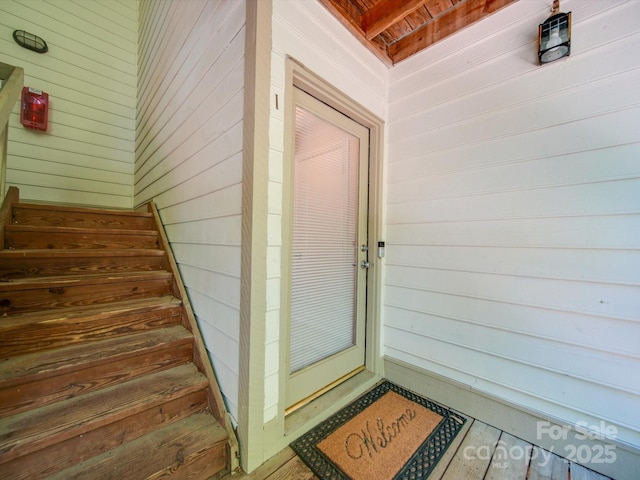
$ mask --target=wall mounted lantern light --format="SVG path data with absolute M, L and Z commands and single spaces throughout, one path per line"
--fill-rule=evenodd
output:
M 48 50 L 48 45 L 44 39 L 36 35 L 30 33 L 23 30 L 14 30 L 13 37 L 16 43 L 22 47 L 33 51 L 37 53 L 46 53 Z
M 540 64 L 545 64 L 570 55 L 571 29 L 571 12 L 567 13 L 560 13 L 559 0 L 554 0 L 552 14 L 544 23 L 539 25 L 538 40 L 538 54 Z

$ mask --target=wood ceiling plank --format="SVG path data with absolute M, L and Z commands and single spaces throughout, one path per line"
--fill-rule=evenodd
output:
M 441 14 L 447 10 L 453 7 L 453 3 L 452 0 L 428 0 L 425 5 L 427 10 L 432 17 L 435 17 Z
M 318 1 L 326 7 L 329 11 L 345 25 L 351 27 L 348 29 L 354 31 L 363 37 L 364 33 L 361 28 L 361 15 L 358 10 L 354 7 L 352 3 L 347 0 L 320 0 Z
M 379 1 L 385 1 L 383 0 L 341 0 L 344 1 L 348 1 L 358 12 L 362 13 L 368 10 Z
M 433 16 L 429 12 L 425 5 L 405 17 L 404 20 L 406 22 L 412 27 L 412 31 L 420 27 L 426 23 L 432 20 Z
M 446 11 L 421 28 L 399 40 L 388 47 L 389 56 L 394 64 L 424 49 L 461 29 L 478 21 L 517 0 L 468 0 L 454 8 Z
M 378 3 L 362 15 L 361 24 L 361 29 L 364 31 L 366 40 L 371 40 L 382 32 L 401 20 L 406 16 L 424 5 L 429 0 L 387 0 Z
M 370 41 L 366 39 L 365 34 L 361 27 L 361 16 L 354 8 L 348 9 L 337 0 L 318 0 L 323 5 L 357 38 L 372 52 L 387 65 L 391 65 L 392 63 L 387 51 L 387 46 L 378 42 Z

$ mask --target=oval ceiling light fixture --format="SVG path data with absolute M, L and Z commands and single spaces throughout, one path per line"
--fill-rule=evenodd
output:
M 13 37 L 16 43 L 22 47 L 33 51 L 39 53 L 46 53 L 48 49 L 47 43 L 40 37 L 22 30 L 15 30 L 13 33 Z
M 542 24 L 539 25 L 538 39 L 538 55 L 540 65 L 548 63 L 570 55 L 571 29 L 571 12 L 567 13 L 560 13 L 559 0 L 554 0 L 551 16 Z

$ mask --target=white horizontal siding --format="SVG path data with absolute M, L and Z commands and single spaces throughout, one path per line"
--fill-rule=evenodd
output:
M 282 408 L 279 395 L 280 369 L 280 324 L 289 320 L 280 316 L 282 222 L 282 209 L 283 189 L 292 187 L 283 185 L 284 125 L 285 99 L 285 72 L 286 58 L 291 57 L 378 116 L 384 118 L 386 113 L 388 69 L 352 35 L 317 1 L 273 0 L 271 88 L 270 147 L 268 200 L 267 301 L 265 367 L 265 422 L 277 417 Z
M 572 423 L 605 421 L 617 427 L 619 439 L 640 447 L 640 236 L 640 98 L 639 29 L 640 1 L 563 1 L 561 8 L 573 13 L 572 56 L 544 66 L 537 66 L 535 33 L 548 14 L 549 2 L 532 0 L 517 3 L 396 66 L 391 72 L 387 178 L 387 241 L 384 339 L 386 354 L 511 402 Z
M 542 248 L 502 247 L 499 251 L 499 258 L 495 258 L 495 250 L 493 246 L 483 247 L 411 245 L 403 244 L 403 248 L 394 250 L 387 259 L 391 263 L 408 267 L 425 268 L 457 272 L 469 272 L 516 277 L 536 278 L 541 280 L 552 279 L 571 282 L 580 282 L 586 285 L 594 283 L 598 284 L 605 283 L 634 286 L 640 284 L 640 270 L 629 268 L 629 264 L 638 265 L 640 261 L 640 251 L 623 249 L 605 251 L 601 249 L 553 248 Z
M 390 243 L 412 243 L 419 237 L 421 245 L 426 245 L 514 247 L 620 249 L 637 249 L 640 244 L 640 224 L 636 215 L 632 214 L 597 216 L 578 216 L 572 217 L 564 216 L 533 218 L 482 219 L 482 221 L 432 221 L 428 223 L 410 223 L 404 224 L 396 223 L 389 231 L 387 237 Z
M 170 242 L 230 414 L 238 419 L 241 220 L 245 3 L 235 0 L 151 1 L 141 1 L 137 118 L 136 123 L 136 156 L 134 184 L 136 206 L 153 199 L 158 207 Z
M 137 17 L 137 0 L 127 3 L 101 1 L 79 2 L 70 0 L 42 1 L 34 8 L 33 2 L 22 0 L 8 0 L 0 3 L 0 61 L 22 67 L 25 73 L 25 85 L 49 93 L 49 125 L 46 133 L 26 129 L 20 125 L 17 105 L 10 121 L 8 155 L 7 184 L 17 186 L 23 200 L 29 200 L 128 208 L 132 208 L 136 81 Z M 19 47 L 12 39 L 12 31 L 23 30 L 43 37 L 50 48 L 46 54 L 38 54 Z

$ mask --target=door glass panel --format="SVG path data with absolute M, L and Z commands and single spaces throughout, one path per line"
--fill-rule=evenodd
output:
M 304 109 L 296 108 L 293 223 L 290 353 L 290 374 L 353 346 L 356 335 L 356 295 L 358 217 L 359 143 L 358 138 Z

